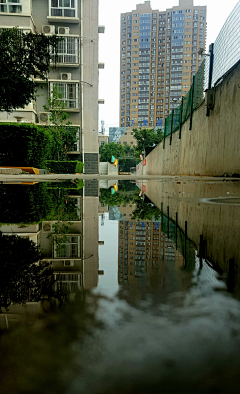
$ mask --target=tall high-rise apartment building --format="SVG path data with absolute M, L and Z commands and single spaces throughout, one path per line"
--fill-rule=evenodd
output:
M 149 0 L 137 5 L 134 11 L 121 14 L 120 61 L 120 126 L 124 127 L 133 125 L 140 126 L 155 126 L 164 124 L 164 120 L 171 110 L 177 106 L 182 96 L 188 92 L 192 82 L 192 78 L 204 58 L 198 54 L 199 48 L 205 48 L 206 30 L 206 6 L 193 6 L 193 0 L 179 0 L 179 5 L 168 9 L 166 11 L 152 10 Z

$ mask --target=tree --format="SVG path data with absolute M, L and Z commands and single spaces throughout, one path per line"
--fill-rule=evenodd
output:
M 135 154 L 135 149 L 128 145 L 121 145 L 113 142 L 105 145 L 101 145 L 99 149 L 99 153 L 101 156 L 100 162 L 109 162 L 111 161 L 111 157 L 113 156 L 119 159 L 119 171 L 122 172 L 128 172 L 130 171 L 130 167 L 135 167 L 136 163 Z
M 134 202 L 136 205 L 136 207 L 133 213 L 132 219 L 134 220 L 138 219 L 143 220 L 153 220 L 157 221 L 160 220 L 161 216 L 161 212 L 152 202 L 145 194 L 145 196 L 144 200 L 137 195 L 139 194 L 135 194 Z
M 55 296 L 54 285 L 53 271 L 50 264 L 46 263 L 44 266 L 39 263 L 41 256 L 38 248 L 34 242 L 14 235 L 6 236 L 0 232 L 0 314 L 3 308 L 9 309 L 7 308 L 12 304 L 24 304 L 28 301 L 34 301 L 36 302 L 50 299 Z
M 146 156 L 147 155 L 162 141 L 164 137 L 164 132 L 160 129 L 159 128 L 156 132 L 154 129 L 135 129 L 133 131 L 134 133 L 134 137 L 137 141 L 137 146 L 135 149 L 137 155 L 138 161 L 139 159 L 139 155 L 143 153 L 144 151 Z
M 11 29 L 0 29 L 0 50 L 1 54 L 0 61 L 0 67 L 1 71 L 0 80 L 0 110 L 10 112 L 17 108 L 22 108 L 36 98 L 36 94 L 37 84 L 33 78 L 39 78 L 47 81 L 47 74 L 50 69 L 51 59 L 56 58 L 58 43 L 63 39 L 54 35 L 48 36 L 43 34 L 23 33 L 16 27 Z
M 133 201 L 134 195 L 135 192 L 130 193 L 128 192 L 118 192 L 112 195 L 111 193 L 111 189 L 110 188 L 108 189 L 101 189 L 101 194 L 99 199 L 100 203 L 102 203 L 109 206 L 116 206 L 124 204 L 129 204 Z
M 50 95 L 47 99 L 48 104 L 43 106 L 44 110 L 50 113 L 50 122 L 56 126 L 47 128 L 48 132 L 50 132 L 52 136 L 53 147 L 52 152 L 52 159 L 64 161 L 69 159 L 68 152 L 72 150 L 74 145 L 79 139 L 78 128 L 69 126 L 73 123 L 67 120 L 70 114 L 64 111 L 66 105 L 62 98 L 62 94 L 58 92 L 56 85 L 52 91 Z

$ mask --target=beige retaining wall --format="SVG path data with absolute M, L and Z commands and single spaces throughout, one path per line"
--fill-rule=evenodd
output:
M 240 146 L 240 64 L 223 81 L 216 89 L 215 105 L 208 118 L 206 112 L 205 103 L 202 103 L 200 107 L 194 111 L 192 131 L 189 130 L 189 120 L 186 121 L 182 128 L 182 132 L 181 141 L 179 138 L 179 131 L 173 134 L 171 147 L 169 144 L 170 140 L 170 136 L 167 137 L 165 143 L 165 149 L 163 149 L 163 143 L 159 144 L 146 158 L 146 165 L 140 164 L 136 174 L 142 173 L 148 175 L 203 175 L 220 176 L 226 173 L 231 176 L 234 174 L 240 174 L 240 156 L 239 152 Z

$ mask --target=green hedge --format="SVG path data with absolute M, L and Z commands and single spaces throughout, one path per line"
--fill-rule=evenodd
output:
M 46 168 L 46 160 L 51 157 L 52 141 L 52 137 L 50 133 L 47 133 L 43 127 L 32 124 L 20 123 L 22 124 L 14 123 L 0 123 L 0 166 L 24 166 L 40 168 Z
M 9 224 L 28 225 L 40 222 L 44 220 L 78 220 L 76 203 L 75 199 L 67 197 L 72 194 L 72 188 L 78 189 L 78 185 L 68 181 L 68 188 L 65 188 L 64 183 L 57 183 L 58 187 L 53 187 L 49 188 L 49 184 L 45 183 L 36 184 L 32 186 L 18 185 L 1 185 L 0 190 L 0 227 L 4 224 Z
M 60 161 L 50 160 L 52 161 L 47 161 L 47 166 L 49 170 L 49 172 L 57 174 L 74 174 L 77 172 L 83 172 L 83 163 L 79 161 Z M 80 170 L 82 171 L 77 171 L 77 169 Z
M 77 162 L 75 170 L 76 173 L 81 173 L 79 174 L 83 173 L 83 169 L 84 165 L 82 162 L 78 161 Z

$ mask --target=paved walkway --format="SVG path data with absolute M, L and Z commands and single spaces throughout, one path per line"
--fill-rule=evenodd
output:
M 185 182 L 194 181 L 202 181 L 206 182 L 211 181 L 211 182 L 226 181 L 240 181 L 240 178 L 217 177 L 195 176 L 178 176 L 156 175 L 109 175 L 87 174 L 82 174 L 78 175 L 74 174 L 48 174 L 42 175 L 30 174 L 8 175 L 4 174 L 0 174 L 0 182 L 16 183 L 17 182 L 44 182 L 48 181 L 52 182 L 68 180 L 74 179 L 93 180 L 134 180 L 142 181 L 146 180 L 173 181 L 187 181 Z

